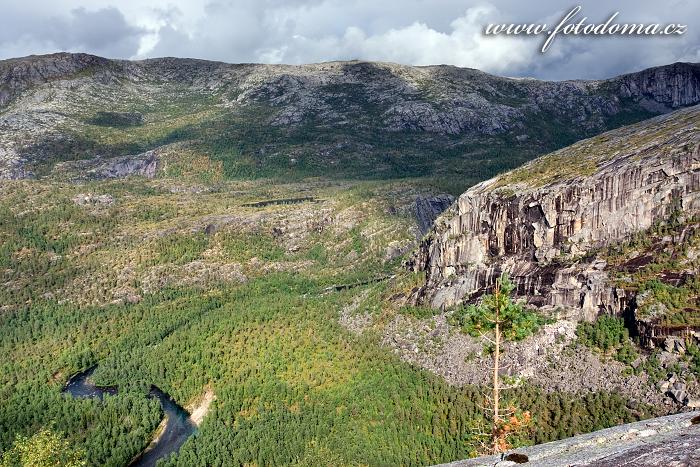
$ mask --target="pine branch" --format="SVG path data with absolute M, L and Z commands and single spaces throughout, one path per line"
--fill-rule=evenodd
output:
M 483 332 L 479 331 L 480 337 L 481 338 L 491 343 L 492 345 L 496 345 L 496 342 L 490 338 L 486 336 Z

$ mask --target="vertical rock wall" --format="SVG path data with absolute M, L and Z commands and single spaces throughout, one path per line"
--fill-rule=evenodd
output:
M 571 164 L 577 164 L 582 153 L 576 145 L 526 165 L 519 173 L 509 174 L 483 182 L 461 195 L 455 204 L 439 218 L 410 263 L 413 270 L 426 270 L 427 282 L 414 296 L 415 301 L 427 302 L 436 307 L 446 307 L 477 296 L 491 286 L 502 272 L 507 271 L 517 284 L 517 293 L 534 305 L 574 308 L 582 311 L 590 319 L 600 312 L 621 312 L 629 300 L 625 293 L 608 285 L 605 263 L 594 260 L 594 250 L 649 228 L 675 210 L 687 213 L 700 213 L 700 129 L 700 109 L 692 108 L 608 134 L 603 138 L 576 144 L 585 146 L 587 155 L 595 165 L 594 173 L 588 176 L 575 176 L 538 186 L 545 174 L 540 168 L 545 164 L 552 165 L 551 158 L 565 169 L 567 154 L 571 154 Z M 523 181 L 529 173 L 532 179 Z

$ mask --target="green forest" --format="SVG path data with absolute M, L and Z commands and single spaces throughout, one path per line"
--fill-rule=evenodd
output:
M 415 184 L 362 182 L 341 188 L 321 183 L 305 185 L 305 193 L 324 202 L 246 208 L 252 201 L 295 197 L 301 185 L 271 186 L 263 182 L 227 183 L 214 192 L 194 196 L 167 189 L 169 181 L 82 184 L 19 182 L 3 189 L 0 198 L 0 272 L 5 285 L 0 291 L 0 446 L 3 465 L 21 465 L 28 446 L 64 446 L 60 450 L 71 453 L 64 465 L 125 465 L 148 445 L 164 415 L 157 401 L 145 396 L 154 384 L 184 407 L 197 402 L 208 387 L 217 396 L 197 432 L 185 442 L 177 454 L 161 461 L 162 465 L 425 465 L 468 457 L 479 453 L 475 429 L 484 419 L 483 387 L 451 387 L 441 378 L 405 362 L 381 344 L 381 336 L 373 329 L 357 336 L 338 324 L 338 312 L 362 295 L 388 287 L 380 282 L 329 290 L 333 284 L 356 284 L 369 277 L 382 277 L 400 270 L 400 258 L 387 259 L 384 252 L 389 242 L 410 237 L 410 212 L 403 208 L 415 199 Z M 533 422 L 521 443 L 539 443 L 650 416 L 651 409 L 634 405 L 616 393 L 547 393 L 527 385 L 509 393 L 510 402 L 533 414 Z M 119 394 L 99 399 L 75 399 L 61 392 L 70 375 L 98 364 L 93 377 L 95 384 L 119 386 Z M 111 195 L 112 204 L 80 205 L 73 201 L 79 190 Z M 285 236 L 279 232 L 298 225 L 307 230 Z M 388 313 L 386 306 L 376 301 L 372 313 Z M 199 282 L 202 264 L 209 275 Z
M 3 352 L 14 356 L 3 364 L 3 407 L 0 420 L 3 448 L 8 449 L 17 433 L 30 433 L 44 426 L 60 427 L 77 446 L 85 450 L 91 465 L 123 465 L 146 445 L 161 416 L 156 402 L 145 398 L 146 382 L 153 382 L 183 402 L 194 398 L 209 384 L 218 396 L 215 406 L 196 435 L 167 464 L 179 465 L 284 464 L 333 465 L 343 464 L 422 465 L 474 455 L 474 445 L 470 444 L 470 426 L 481 417 L 481 392 L 477 387 L 453 388 L 429 374 L 399 361 L 370 338 L 351 338 L 334 323 L 333 311 L 345 298 L 342 293 L 331 298 L 298 298 L 314 292 L 315 283 L 282 274 L 231 290 L 213 291 L 204 295 L 184 290 L 170 290 L 136 305 L 76 310 L 44 302 L 3 321 Z M 537 415 L 530 441 L 541 442 L 636 419 L 624 400 L 617 395 L 591 394 L 582 397 L 566 394 L 543 394 L 532 387 L 515 393 L 519 405 Z M 61 367 L 66 374 L 100 362 L 95 378 L 100 385 L 117 384 L 125 390 L 101 403 L 95 400 L 76 400 L 60 394 L 62 379 L 51 385 L 52 372 Z

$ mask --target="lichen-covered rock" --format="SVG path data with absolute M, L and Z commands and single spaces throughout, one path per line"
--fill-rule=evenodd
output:
M 700 108 L 693 107 L 580 142 L 527 164 L 516 170 L 476 185 L 460 196 L 453 206 L 440 217 L 409 264 L 416 270 L 426 270 L 428 282 L 413 297 L 437 307 L 445 307 L 473 297 L 488 288 L 502 272 L 508 272 L 517 284 L 517 293 L 534 305 L 578 308 L 589 319 L 604 311 L 617 313 L 624 309 L 629 298 L 624 291 L 610 286 L 604 262 L 586 259 L 587 255 L 599 248 L 646 229 L 676 210 L 686 215 L 700 213 Z
M 697 412 L 672 415 L 618 426 L 562 440 L 514 450 L 501 456 L 487 456 L 444 464 L 444 467 L 492 467 L 498 465 L 518 465 L 513 462 L 504 461 L 510 455 L 517 453 L 520 459 L 528 461 L 523 465 L 543 467 L 578 466 L 598 466 L 602 467 L 629 466 L 639 467 L 646 466 L 693 466 L 700 465 L 700 427 Z

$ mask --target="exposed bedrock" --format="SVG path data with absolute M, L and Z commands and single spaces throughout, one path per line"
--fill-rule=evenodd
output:
M 544 444 L 516 449 L 503 455 L 474 458 L 442 465 L 442 467 L 484 467 L 518 465 L 512 459 L 529 466 L 549 467 L 570 466 L 640 467 L 645 466 L 688 466 L 697 465 L 700 461 L 700 418 L 694 413 L 681 413 L 672 415 L 621 425 Z
M 475 186 L 460 196 L 454 205 L 438 218 L 432 231 L 426 236 L 409 264 L 413 269 L 426 271 L 427 283 L 414 293 L 414 300 L 438 307 L 446 307 L 477 296 L 489 287 L 502 272 L 507 271 L 517 284 L 517 293 L 534 305 L 574 308 L 581 310 L 586 318 L 591 319 L 601 311 L 621 313 L 630 301 L 624 291 L 608 285 L 606 265 L 592 254 L 596 249 L 648 228 L 674 211 L 685 213 L 700 213 L 700 166 L 698 120 L 700 109 L 696 107 L 667 117 L 657 118 L 622 131 L 610 132 L 602 138 L 585 141 L 534 161 L 515 172 L 492 179 Z M 593 173 L 587 176 L 554 177 L 554 182 L 538 186 L 546 176 L 541 167 L 562 164 L 580 164 L 584 153 L 595 163 Z
M 432 226 L 436 218 L 443 212 L 453 203 L 455 198 L 451 195 L 447 194 L 442 194 L 430 197 L 426 196 L 418 196 L 415 202 L 416 216 L 421 234 L 424 234 L 428 232 Z
M 122 156 L 110 158 L 105 158 L 98 156 L 92 159 L 65 162 L 57 164 L 57 169 L 60 171 L 70 170 L 81 174 L 81 178 L 88 179 L 95 179 L 100 180 L 105 179 L 122 178 L 130 176 L 142 176 L 148 178 L 154 178 L 157 172 L 160 162 L 159 155 L 160 149 L 157 149 L 139 154 L 130 156 Z
M 660 104 L 670 108 L 676 108 L 681 106 L 692 105 L 700 101 L 700 68 L 683 63 L 677 63 L 664 67 L 651 68 L 637 73 L 622 76 L 613 80 L 619 82 L 620 96 L 625 97 L 640 98 L 646 99 L 645 104 L 651 106 L 650 110 L 656 109 Z

